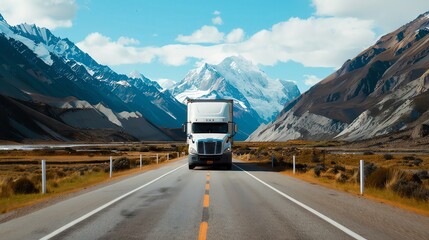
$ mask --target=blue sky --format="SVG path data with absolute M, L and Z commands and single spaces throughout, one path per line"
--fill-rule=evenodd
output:
M 286 1 L 270 0 L 229 0 L 184 0 L 180 1 L 162 0 L 129 0 L 125 1 L 113 0 L 29 0 L 25 1 L 3 0 L 0 4 L 0 12 L 11 25 L 25 22 L 47 27 L 52 30 L 55 35 L 68 38 L 102 64 L 108 65 L 117 72 L 126 74 L 136 70 L 153 80 L 164 79 L 180 81 L 189 70 L 204 62 L 216 64 L 229 55 L 240 55 L 255 63 L 271 77 L 295 81 L 298 85 L 301 91 L 305 91 L 318 81 L 335 71 L 344 62 L 374 43 L 382 35 L 391 31 L 412 20 L 420 14 L 429 10 L 429 0 L 360 0 L 290 0 Z

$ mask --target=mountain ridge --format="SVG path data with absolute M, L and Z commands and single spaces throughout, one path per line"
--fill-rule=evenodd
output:
M 266 141 L 275 140 L 280 141 L 298 138 L 305 139 L 327 140 L 333 138 L 347 140 L 358 140 L 378 136 L 407 128 L 412 128 L 417 124 L 424 123 L 422 116 L 426 113 L 427 109 L 419 105 L 418 98 L 426 99 L 424 93 L 428 90 L 429 48 L 429 19 L 427 13 L 421 15 L 413 21 L 392 32 L 381 37 L 374 45 L 369 47 L 354 58 L 345 62 L 341 68 L 323 80 L 301 95 L 299 99 L 290 104 L 277 116 L 276 120 L 255 132 L 247 139 L 251 141 Z
M 82 131 L 87 133 L 82 135 L 76 134 L 74 136 L 103 139 L 97 135 L 103 132 L 109 132 L 124 139 L 170 140 L 173 138 L 163 128 L 179 127 L 185 118 L 185 107 L 180 103 L 168 92 L 161 92 L 158 84 L 144 78 L 134 79 L 122 74 L 117 74 L 108 67 L 99 64 L 70 41 L 55 36 L 47 28 L 39 28 L 35 25 L 23 24 L 12 27 L 1 17 L 0 24 L 0 43 L 2 51 L 0 55 L 0 82 L 3 87 L 0 91 L 0 95 L 6 96 L 2 100 L 11 104 L 10 112 L 17 112 L 11 108 L 24 110 L 29 114 L 34 112 L 27 109 L 29 107 L 46 109 L 44 119 L 51 119 L 41 128 L 38 124 L 31 121 L 16 118 L 17 114 L 9 115 L 8 123 L 15 122 L 11 129 L 2 126 L 0 138 L 12 135 L 18 140 L 32 139 L 35 135 L 38 139 L 73 140 L 62 136 L 58 131 L 49 130 L 49 123 L 60 122 L 77 132 Z M 20 108 L 23 103 L 27 108 Z

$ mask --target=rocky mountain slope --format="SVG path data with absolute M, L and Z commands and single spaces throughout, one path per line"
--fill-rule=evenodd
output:
M 317 84 L 294 101 L 287 105 L 274 121 L 266 125 L 261 125 L 247 140 L 252 141 L 281 141 L 291 139 L 329 139 L 360 140 L 382 135 L 401 130 L 417 127 L 429 123 L 429 91 L 429 13 L 421 15 L 416 19 L 393 32 L 381 37 L 379 41 L 354 58 L 348 61 L 337 71 Z
M 187 98 L 223 98 L 234 99 L 234 117 L 239 127 L 239 132 L 236 139 L 241 140 L 245 139 L 262 123 L 272 120 L 274 116 L 280 112 L 286 103 L 298 96 L 300 93 L 297 87 L 294 83 L 277 79 L 272 79 L 265 73 L 249 61 L 241 57 L 227 57 L 219 65 L 204 64 L 199 68 L 191 70 L 182 81 L 178 83 L 170 90 L 175 97 L 181 102 L 185 102 Z
M 71 41 L 54 36 L 48 29 L 26 24 L 10 27 L 0 14 L 0 72 L 0 104 L 7 107 L 1 112 L 2 124 L 0 128 L 0 139 L 22 141 L 27 139 L 42 140 L 83 140 L 88 139 L 113 140 L 125 139 L 144 140 L 172 140 L 171 136 L 161 128 L 179 128 L 186 118 L 186 110 L 184 105 L 180 103 L 167 91 L 161 91 L 161 87 L 143 76 L 137 77 L 130 77 L 116 73 L 108 67 L 99 64 L 87 54 L 83 52 Z

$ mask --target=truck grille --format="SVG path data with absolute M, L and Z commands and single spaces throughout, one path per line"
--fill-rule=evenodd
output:
M 199 141 L 198 144 L 198 154 L 211 155 L 216 155 L 221 154 L 222 142 L 223 141 L 213 141 L 209 142 Z

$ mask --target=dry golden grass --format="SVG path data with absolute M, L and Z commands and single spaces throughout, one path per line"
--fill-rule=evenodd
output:
M 387 178 L 388 182 L 383 182 L 383 176 L 372 176 L 375 183 L 378 183 L 378 187 L 366 186 L 365 197 L 371 199 L 429 216 L 429 205 L 427 201 L 419 200 L 411 197 L 401 196 L 394 187 L 402 180 L 409 179 L 413 172 L 429 169 L 429 154 L 422 152 L 404 153 L 392 152 L 385 156 L 386 153 L 376 154 L 372 152 L 361 150 L 355 152 L 351 154 L 331 153 L 329 149 L 323 146 L 336 143 L 325 142 L 319 143 L 307 142 L 307 145 L 298 146 L 299 142 L 305 144 L 305 141 L 301 142 L 297 141 L 294 146 L 289 143 L 263 143 L 258 146 L 259 143 L 242 143 L 236 146 L 235 152 L 240 154 L 236 157 L 244 161 L 254 162 L 264 165 L 271 165 L 272 155 L 278 164 L 275 168 L 275 171 L 284 171 L 285 174 L 291 175 L 292 155 L 296 155 L 296 163 L 302 165 L 304 172 L 300 172 L 293 176 L 303 180 L 357 195 L 359 194 L 358 174 L 359 160 L 364 160 L 366 164 L 371 163 L 376 165 L 378 169 L 389 169 Z M 325 170 L 320 171 L 319 178 L 315 173 L 314 168 L 318 165 L 324 166 Z M 429 189 L 429 179 L 423 180 L 420 186 L 424 189 Z M 342 170 L 335 170 L 337 167 Z M 382 173 L 382 170 L 375 175 Z
M 421 201 L 411 198 L 405 198 L 400 196 L 396 193 L 388 189 L 381 189 L 369 187 L 366 187 L 364 193 L 363 197 L 380 202 L 394 206 L 414 212 L 422 215 L 429 216 L 429 206 L 428 202 Z M 309 171 L 305 173 L 297 173 L 294 175 L 292 171 L 288 170 L 281 173 L 283 174 L 303 180 L 307 182 L 313 183 L 329 188 L 339 190 L 358 196 L 360 195 L 360 190 L 359 185 L 349 182 L 343 183 L 339 183 L 333 180 L 321 177 L 314 177 L 313 171 Z
M 112 173 L 113 177 L 109 179 L 109 173 L 104 171 L 109 166 L 105 162 L 109 160 L 109 155 L 105 156 L 96 152 L 91 152 L 90 155 L 79 155 L 80 153 L 67 155 L 62 153 L 62 151 L 56 151 L 58 155 L 54 155 L 40 156 L 29 151 L 13 151 L 12 156 L 5 154 L 0 154 L 0 161 L 7 162 L 11 164 L 0 164 L 0 187 L 0 207 L 0 213 L 4 213 L 19 208 L 36 204 L 62 195 L 66 195 L 95 185 L 152 169 L 166 164 L 167 154 L 169 154 L 169 163 L 178 160 L 177 156 L 177 152 L 168 151 L 154 152 L 122 151 L 112 155 L 114 159 L 121 157 L 128 157 L 131 161 L 131 169 Z M 47 194 L 35 193 L 37 194 L 14 194 L 11 190 L 10 179 L 18 179 L 22 177 L 26 177 L 30 179 L 35 183 L 37 188 L 41 190 L 41 175 L 40 162 L 37 158 L 47 160 Z M 33 161 L 36 159 L 37 164 L 18 164 L 22 161 Z M 140 154 L 142 154 L 143 166 L 141 171 L 139 165 Z M 165 149 L 172 149 L 170 144 L 164 144 Z M 156 164 L 156 155 L 158 154 L 159 165 Z M 96 163 L 87 164 L 83 162 L 91 161 Z M 4 184 L 8 181 L 9 185 Z

